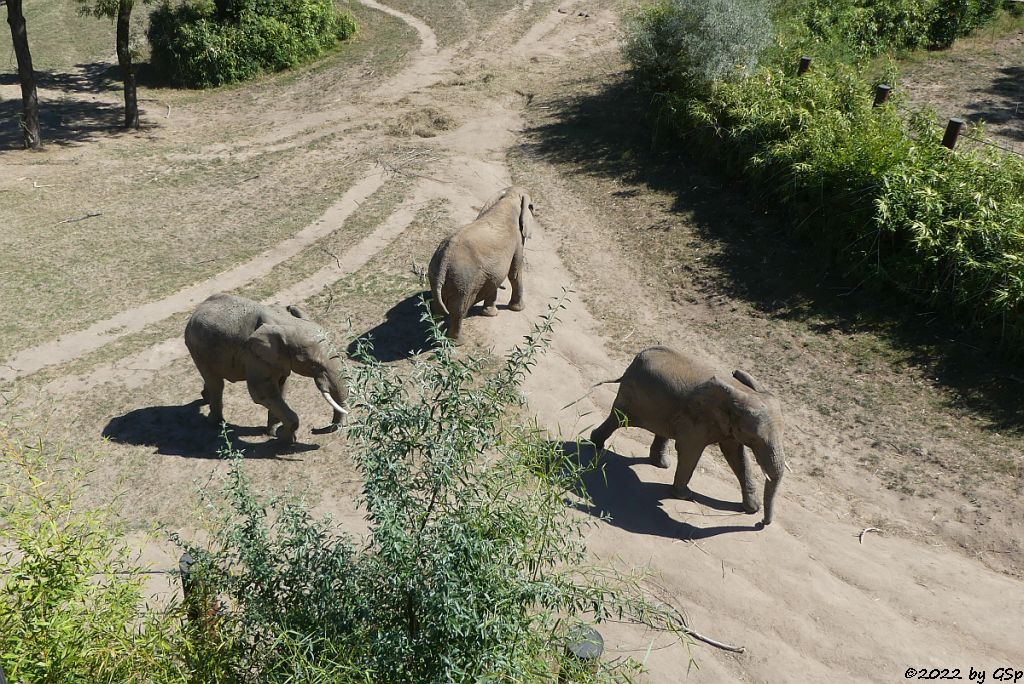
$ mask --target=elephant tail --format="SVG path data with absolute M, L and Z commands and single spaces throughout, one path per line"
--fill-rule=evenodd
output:
M 449 264 L 449 258 L 448 249 L 444 249 L 442 253 L 440 263 L 436 275 L 432 280 L 432 297 L 436 307 L 446 315 L 450 313 L 445 305 L 441 295 L 447 276 Z
M 564 406 L 559 410 L 563 410 L 572 406 L 589 396 L 597 387 L 608 384 L 616 384 L 621 382 L 624 376 L 619 377 L 621 378 L 599 382 L 591 386 L 587 392 L 582 396 L 574 401 Z

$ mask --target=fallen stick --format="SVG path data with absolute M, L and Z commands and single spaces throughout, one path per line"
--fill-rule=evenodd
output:
M 732 645 L 721 642 L 701 634 L 684 625 L 682 629 L 683 632 L 696 639 L 719 649 L 736 653 L 745 653 L 745 647 Z
M 864 537 L 867 533 L 872 532 L 876 532 L 881 534 L 883 532 L 878 528 L 872 527 L 867 527 L 860 532 L 858 536 L 859 536 L 859 540 L 860 544 L 863 544 Z
M 102 212 L 97 212 L 93 213 L 89 213 L 80 217 L 67 219 L 58 222 L 54 225 L 59 225 L 83 221 L 92 218 L 97 217 L 102 215 Z

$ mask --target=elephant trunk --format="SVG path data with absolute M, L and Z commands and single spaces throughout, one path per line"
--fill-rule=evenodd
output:
M 316 375 L 314 379 L 316 386 L 332 409 L 332 425 L 342 425 L 344 417 L 348 412 L 344 406 L 349 394 L 346 386 L 341 377 L 340 368 L 328 368 L 321 374 Z
M 754 454 L 766 477 L 764 492 L 763 506 L 764 512 L 763 525 L 768 526 L 773 521 L 774 504 L 775 498 L 782 481 L 785 470 L 785 456 L 781 445 L 775 444 L 768 444 L 762 453 Z

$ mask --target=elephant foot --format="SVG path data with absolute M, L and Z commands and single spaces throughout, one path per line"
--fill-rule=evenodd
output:
M 513 302 L 508 305 L 508 310 L 516 312 L 522 311 L 525 307 L 523 301 Z
M 265 434 L 270 437 L 276 437 L 278 429 L 280 426 L 280 424 L 276 424 L 274 425 L 268 425 L 265 430 Z
M 757 503 L 751 503 L 743 502 L 743 511 L 748 514 L 752 514 L 756 513 L 760 511 L 760 505 Z
M 274 435 L 278 440 L 284 444 L 291 444 L 295 442 L 295 435 L 297 428 L 293 429 L 289 429 L 283 425 L 280 425 L 276 430 Z
M 498 311 L 496 305 L 490 305 L 492 306 L 487 306 L 482 309 L 481 315 L 488 317 L 494 317 L 498 315 Z
M 208 420 L 212 423 L 218 426 L 225 422 L 222 413 L 209 413 Z
M 684 500 L 693 500 L 693 493 L 688 486 L 681 486 L 672 485 L 672 495 L 676 498 Z
M 648 460 L 650 464 L 662 469 L 668 469 L 670 466 L 669 457 L 665 454 L 661 454 L 659 455 L 650 455 Z

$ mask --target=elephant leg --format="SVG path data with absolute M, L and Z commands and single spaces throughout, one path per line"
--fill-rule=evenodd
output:
M 689 488 L 689 483 L 706 445 L 701 440 L 697 440 L 691 437 L 676 437 L 677 463 L 672 490 L 675 497 L 688 500 L 692 498 L 692 493 Z
M 430 310 L 432 315 L 435 319 L 441 319 L 444 315 L 444 311 L 442 310 L 440 302 L 432 297 L 429 301 Z
M 276 436 L 277 426 L 281 424 L 281 419 L 276 416 L 273 412 L 268 409 L 266 434 L 272 437 Z M 283 376 L 279 382 L 279 394 L 283 402 L 286 394 L 286 384 L 289 376 Z
M 604 422 L 592 431 L 590 437 L 590 441 L 594 444 L 596 453 L 600 453 L 604 450 L 605 444 L 611 436 L 621 425 L 619 417 L 622 412 L 614 408 Z
M 649 457 L 650 463 L 660 468 L 666 469 L 670 466 L 668 452 L 668 438 L 656 434 L 651 446 Z
M 250 378 L 247 382 L 250 395 L 254 402 L 268 409 L 268 423 L 276 420 L 284 424 L 276 429 L 275 436 L 283 442 L 288 443 L 294 442 L 299 423 L 298 415 L 289 407 L 280 395 L 280 389 L 279 380 L 275 378 L 255 379 Z
M 484 316 L 492 317 L 498 315 L 498 311 L 496 307 L 497 292 L 498 290 L 497 286 L 489 282 L 483 288 L 480 293 L 480 297 L 483 299 L 484 307 L 481 313 Z
M 450 311 L 448 330 L 448 336 L 456 346 L 462 345 L 464 342 L 461 335 L 463 322 L 474 302 L 472 295 L 463 295 L 460 299 L 456 301 L 454 307 L 449 306 L 449 313 Z
M 463 315 L 461 312 L 450 310 L 447 333 L 448 337 L 452 340 L 453 344 L 457 346 L 463 344 L 461 333 Z
M 524 308 L 524 298 L 522 278 L 522 272 L 523 268 L 522 259 L 521 255 L 513 259 L 512 265 L 508 275 L 512 291 L 510 301 L 508 307 L 510 311 L 522 311 Z
M 751 467 L 743 444 L 734 440 L 722 440 L 719 445 L 722 452 L 740 484 L 743 500 L 743 508 L 746 513 L 756 513 L 760 508 L 757 498 L 756 485 L 753 478 L 754 473 Z
M 204 382 L 204 386 L 201 395 L 205 402 L 209 404 L 209 419 L 213 422 L 219 424 L 223 422 L 223 401 L 224 379 L 200 366 L 197 366 Z

